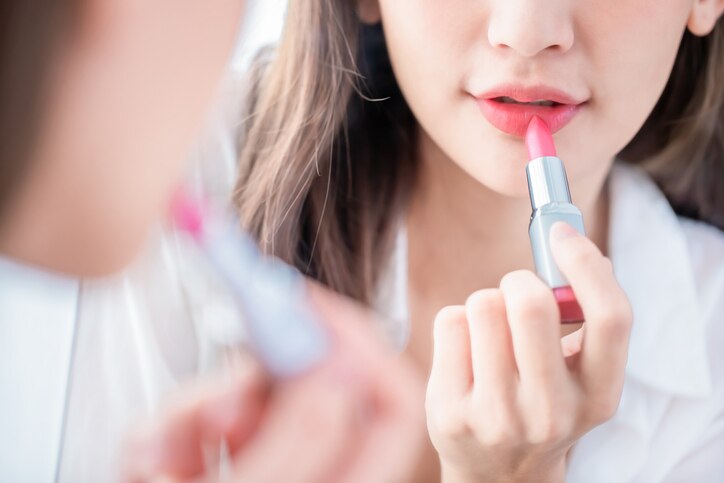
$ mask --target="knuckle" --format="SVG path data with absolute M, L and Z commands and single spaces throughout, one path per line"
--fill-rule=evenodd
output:
M 603 397 L 605 398 L 600 398 L 594 401 L 589 408 L 588 413 L 588 418 L 591 423 L 595 425 L 601 424 L 612 418 L 617 412 L 619 404 L 619 397 Z
M 540 291 L 530 291 L 519 299 L 514 310 L 519 318 L 528 321 L 546 321 L 552 318 L 557 310 L 555 299 L 550 290 Z
M 479 397 L 471 399 L 472 407 L 477 408 L 473 411 L 469 411 L 469 427 L 479 444 L 489 447 L 509 447 L 519 444 L 523 438 L 524 430 L 516 412 L 512 409 L 510 403 L 502 399 L 495 400 L 479 395 Z
M 555 299 L 551 291 L 537 275 L 527 270 L 519 270 L 505 275 L 501 281 L 500 287 L 510 312 L 519 319 L 530 320 L 549 320 L 557 311 Z
M 564 417 L 552 417 L 545 419 L 537 424 L 535 428 L 529 433 L 528 442 L 535 445 L 552 445 L 565 440 L 571 434 L 571 426 Z
M 467 312 L 483 318 L 487 318 L 499 315 L 505 308 L 504 301 L 501 292 L 496 289 L 487 289 L 477 291 L 470 295 L 466 301 L 465 305 Z
M 435 410 L 428 410 L 428 425 L 432 432 L 445 439 L 459 439 L 468 434 L 469 430 L 467 423 L 460 415 L 458 411 L 454 411 L 450 408 L 437 407 Z
M 569 439 L 574 431 L 575 421 L 573 415 L 578 413 L 573 396 L 566 396 L 566 391 L 551 392 L 528 400 L 528 415 L 526 421 L 526 443 L 533 446 L 540 446 L 553 445 Z
M 515 270 L 504 275 L 501 279 L 500 288 L 505 291 L 509 290 L 514 289 L 524 283 L 531 279 L 531 277 L 537 277 L 531 271 L 527 270 Z
M 542 446 L 549 445 L 554 443 L 554 435 L 555 429 L 543 423 L 537 424 L 529 430 L 526 436 L 526 443 L 532 446 Z
M 562 441 L 568 437 L 571 432 L 571 425 L 565 416 L 560 415 L 549 411 L 537 416 L 535 422 L 530 425 L 526 435 L 527 443 L 535 446 L 552 445 Z
M 467 324 L 465 310 L 463 306 L 446 306 L 439 311 L 436 315 L 434 323 L 434 328 L 436 335 L 442 332 L 446 332 L 450 330 L 454 330 L 459 327 Z
M 514 424 L 510 424 L 507 419 L 503 419 L 493 420 L 485 418 L 477 418 L 471 423 L 475 437 L 479 444 L 489 448 L 500 447 L 506 447 L 516 445 L 520 439 Z
M 624 296 L 612 301 L 603 308 L 601 316 L 601 324 L 605 326 L 607 331 L 613 337 L 619 339 L 627 337 L 630 332 L 633 322 L 633 314 L 631 306 L 627 298 Z

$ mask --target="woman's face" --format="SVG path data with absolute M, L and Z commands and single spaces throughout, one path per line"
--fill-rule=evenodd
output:
M 401 88 L 423 131 L 423 139 L 429 140 L 473 178 L 494 191 L 514 197 L 528 196 L 525 175 L 526 152 L 521 138 L 531 117 L 536 114 L 548 121 L 554 131 L 560 157 L 566 162 L 575 198 L 576 186 L 591 186 L 586 181 L 602 179 L 614 156 L 633 138 L 659 99 L 669 76 L 692 9 L 693 0 L 557 0 L 551 1 L 529 0 L 378 0 L 392 65 Z M 539 107 L 504 102 L 546 101 Z
M 51 72 L 49 102 L 30 172 L 16 200 L 2 248 L 14 256 L 61 271 L 87 275 L 102 275 L 122 267 L 137 253 L 153 223 L 161 215 L 182 171 L 187 153 L 197 135 L 233 47 L 245 0 L 178 1 L 174 0 L 88 0 L 80 3 L 82 11 Z

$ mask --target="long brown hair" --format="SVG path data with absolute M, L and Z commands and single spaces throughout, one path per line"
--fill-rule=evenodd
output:
M 642 128 L 632 141 L 620 154 L 620 158 L 632 164 L 640 164 L 660 186 L 677 212 L 690 217 L 704 220 L 724 230 L 724 17 L 718 23 L 713 32 L 706 37 L 697 37 L 687 31 L 682 40 L 672 73 L 663 94 Z
M 265 51 L 254 65 L 240 142 L 239 178 L 235 195 L 243 225 L 255 235 L 264 251 L 277 256 L 337 291 L 369 304 L 373 302 L 376 284 L 387 259 L 400 211 L 406 204 L 416 175 L 415 148 L 416 124 L 393 76 L 381 26 L 365 26 L 357 19 L 354 2 L 343 0 L 302 0 L 290 2 L 285 30 L 277 49 Z M 623 160 L 646 167 L 678 210 L 724 228 L 724 88 L 724 20 L 720 20 L 713 33 L 703 39 L 685 34 L 673 72 L 662 97 L 638 135 L 621 154 Z
M 48 2 L 41 0 L 3 0 L 0 4 L 0 109 L 0 222 L 4 215 L 11 197 L 20 185 L 27 170 L 33 144 L 40 125 L 48 78 L 54 56 L 62 35 L 68 31 L 79 0 L 59 0 Z

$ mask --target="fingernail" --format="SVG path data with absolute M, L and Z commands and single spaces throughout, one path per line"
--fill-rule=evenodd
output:
M 551 228 L 550 234 L 551 238 L 558 241 L 570 238 L 581 236 L 580 233 L 568 224 L 564 222 L 559 221 L 554 224 Z

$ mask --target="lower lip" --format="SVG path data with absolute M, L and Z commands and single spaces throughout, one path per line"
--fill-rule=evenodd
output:
M 524 137 L 533 116 L 538 116 L 548 125 L 553 133 L 557 132 L 570 122 L 580 110 L 583 104 L 574 105 L 570 104 L 559 104 L 552 106 L 540 106 L 520 104 L 503 103 L 489 99 L 476 99 L 480 109 L 485 118 L 495 127 L 504 132 L 515 136 Z

